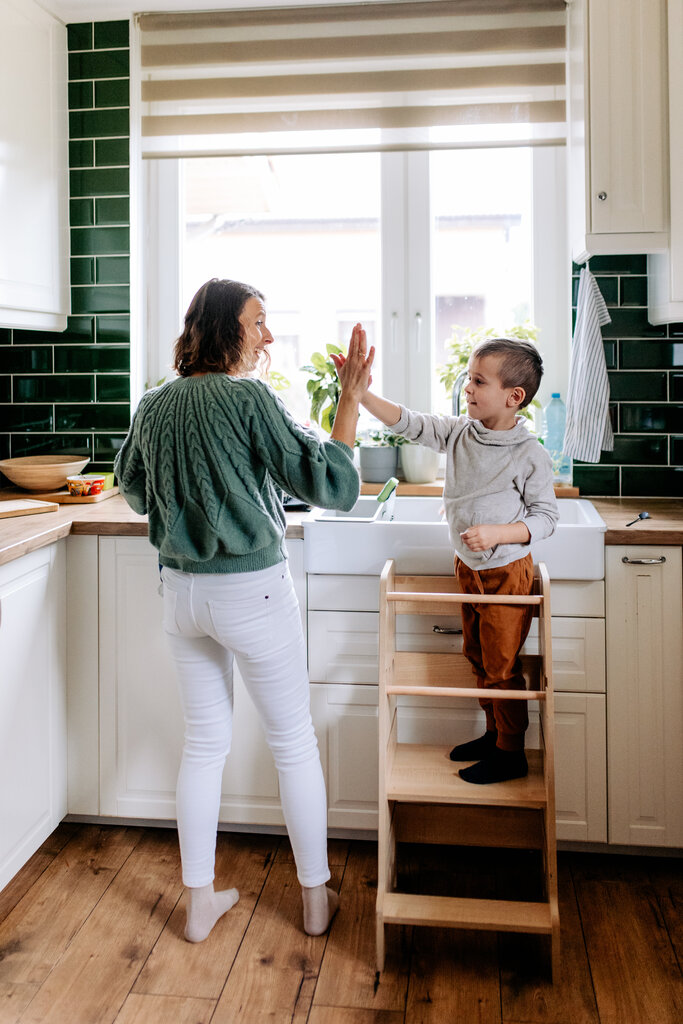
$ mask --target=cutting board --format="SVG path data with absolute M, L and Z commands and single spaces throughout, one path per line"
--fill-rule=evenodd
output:
M 94 495 L 76 496 L 70 495 L 67 488 L 60 490 L 42 493 L 31 492 L 31 497 L 37 500 L 61 504 L 82 503 L 92 503 L 104 500 L 119 493 L 118 485 L 98 494 Z M 0 490 L 0 501 L 6 496 L 10 496 L 13 500 L 20 494 L 25 494 L 26 492 L 15 488 L 9 489 Z
M 17 499 L 15 500 L 4 500 L 0 506 L 0 518 L 5 518 L 35 514 L 47 512 L 54 512 L 59 510 L 59 505 L 54 502 L 50 502 L 28 499 Z

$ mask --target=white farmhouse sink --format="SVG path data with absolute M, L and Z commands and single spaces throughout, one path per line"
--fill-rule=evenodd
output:
M 397 497 L 393 508 L 394 520 L 372 518 L 378 506 L 374 498 L 362 497 L 348 514 L 315 509 L 303 520 L 305 570 L 311 573 L 358 574 L 380 575 L 386 559 L 394 558 L 398 572 L 410 574 L 450 574 L 453 570 L 453 551 L 449 538 L 447 525 L 441 518 L 442 499 L 438 497 Z M 584 499 L 562 499 L 558 502 L 560 521 L 552 537 L 531 545 L 534 562 L 546 562 L 551 579 L 571 579 L 592 580 L 604 578 L 604 536 L 606 525 L 590 502 Z

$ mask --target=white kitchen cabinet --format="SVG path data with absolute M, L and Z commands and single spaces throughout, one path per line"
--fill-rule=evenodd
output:
M 606 625 L 609 656 L 607 686 L 608 716 L 609 840 L 616 844 L 683 847 L 683 630 L 682 564 L 680 547 L 634 546 L 612 546 L 606 549 Z
M 613 253 L 648 253 L 665 251 L 668 245 L 669 208 L 667 110 L 666 0 L 576 0 L 568 5 L 569 189 L 570 238 L 573 258 L 582 264 L 589 256 Z
M 65 815 L 67 795 L 66 712 L 65 545 L 60 541 L 0 567 L 0 772 L 3 782 L 0 799 L 0 890 L 7 883 L 52 832 Z
M 145 538 L 103 537 L 99 539 L 100 745 L 100 815 L 128 818 L 175 819 L 175 787 L 182 746 L 183 725 L 173 668 L 162 627 L 162 601 L 156 551 Z M 235 724 L 231 751 L 223 775 L 220 822 L 266 825 L 283 825 L 276 771 L 255 709 L 236 668 L 234 675 Z M 299 593 L 303 588 L 301 540 L 288 543 L 291 573 Z
M 0 222 L 2 234 L 0 248 L 0 326 L 64 331 L 69 310 L 68 157 L 67 29 L 33 0 L 0 0 L 0 132 Z
M 668 251 L 648 256 L 648 320 L 655 325 L 683 320 L 683 182 L 680 170 L 683 163 L 683 64 L 680 57 L 683 52 L 683 0 L 668 0 L 668 97 L 669 101 L 668 118 L 669 144 L 668 154 L 670 191 L 670 234 Z

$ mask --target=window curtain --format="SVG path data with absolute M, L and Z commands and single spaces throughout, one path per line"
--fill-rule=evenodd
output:
M 142 153 L 146 157 L 162 157 L 478 147 L 486 146 L 562 144 L 565 138 L 565 1 L 561 0 L 418 0 L 414 2 L 389 2 L 179 14 L 139 15 Z

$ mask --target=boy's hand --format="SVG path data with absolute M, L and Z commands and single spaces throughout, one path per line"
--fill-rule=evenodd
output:
M 482 551 L 492 548 L 501 543 L 517 543 L 524 544 L 530 542 L 530 534 L 528 528 L 522 521 L 509 524 L 484 524 L 473 526 L 460 534 L 465 545 L 473 551 Z

